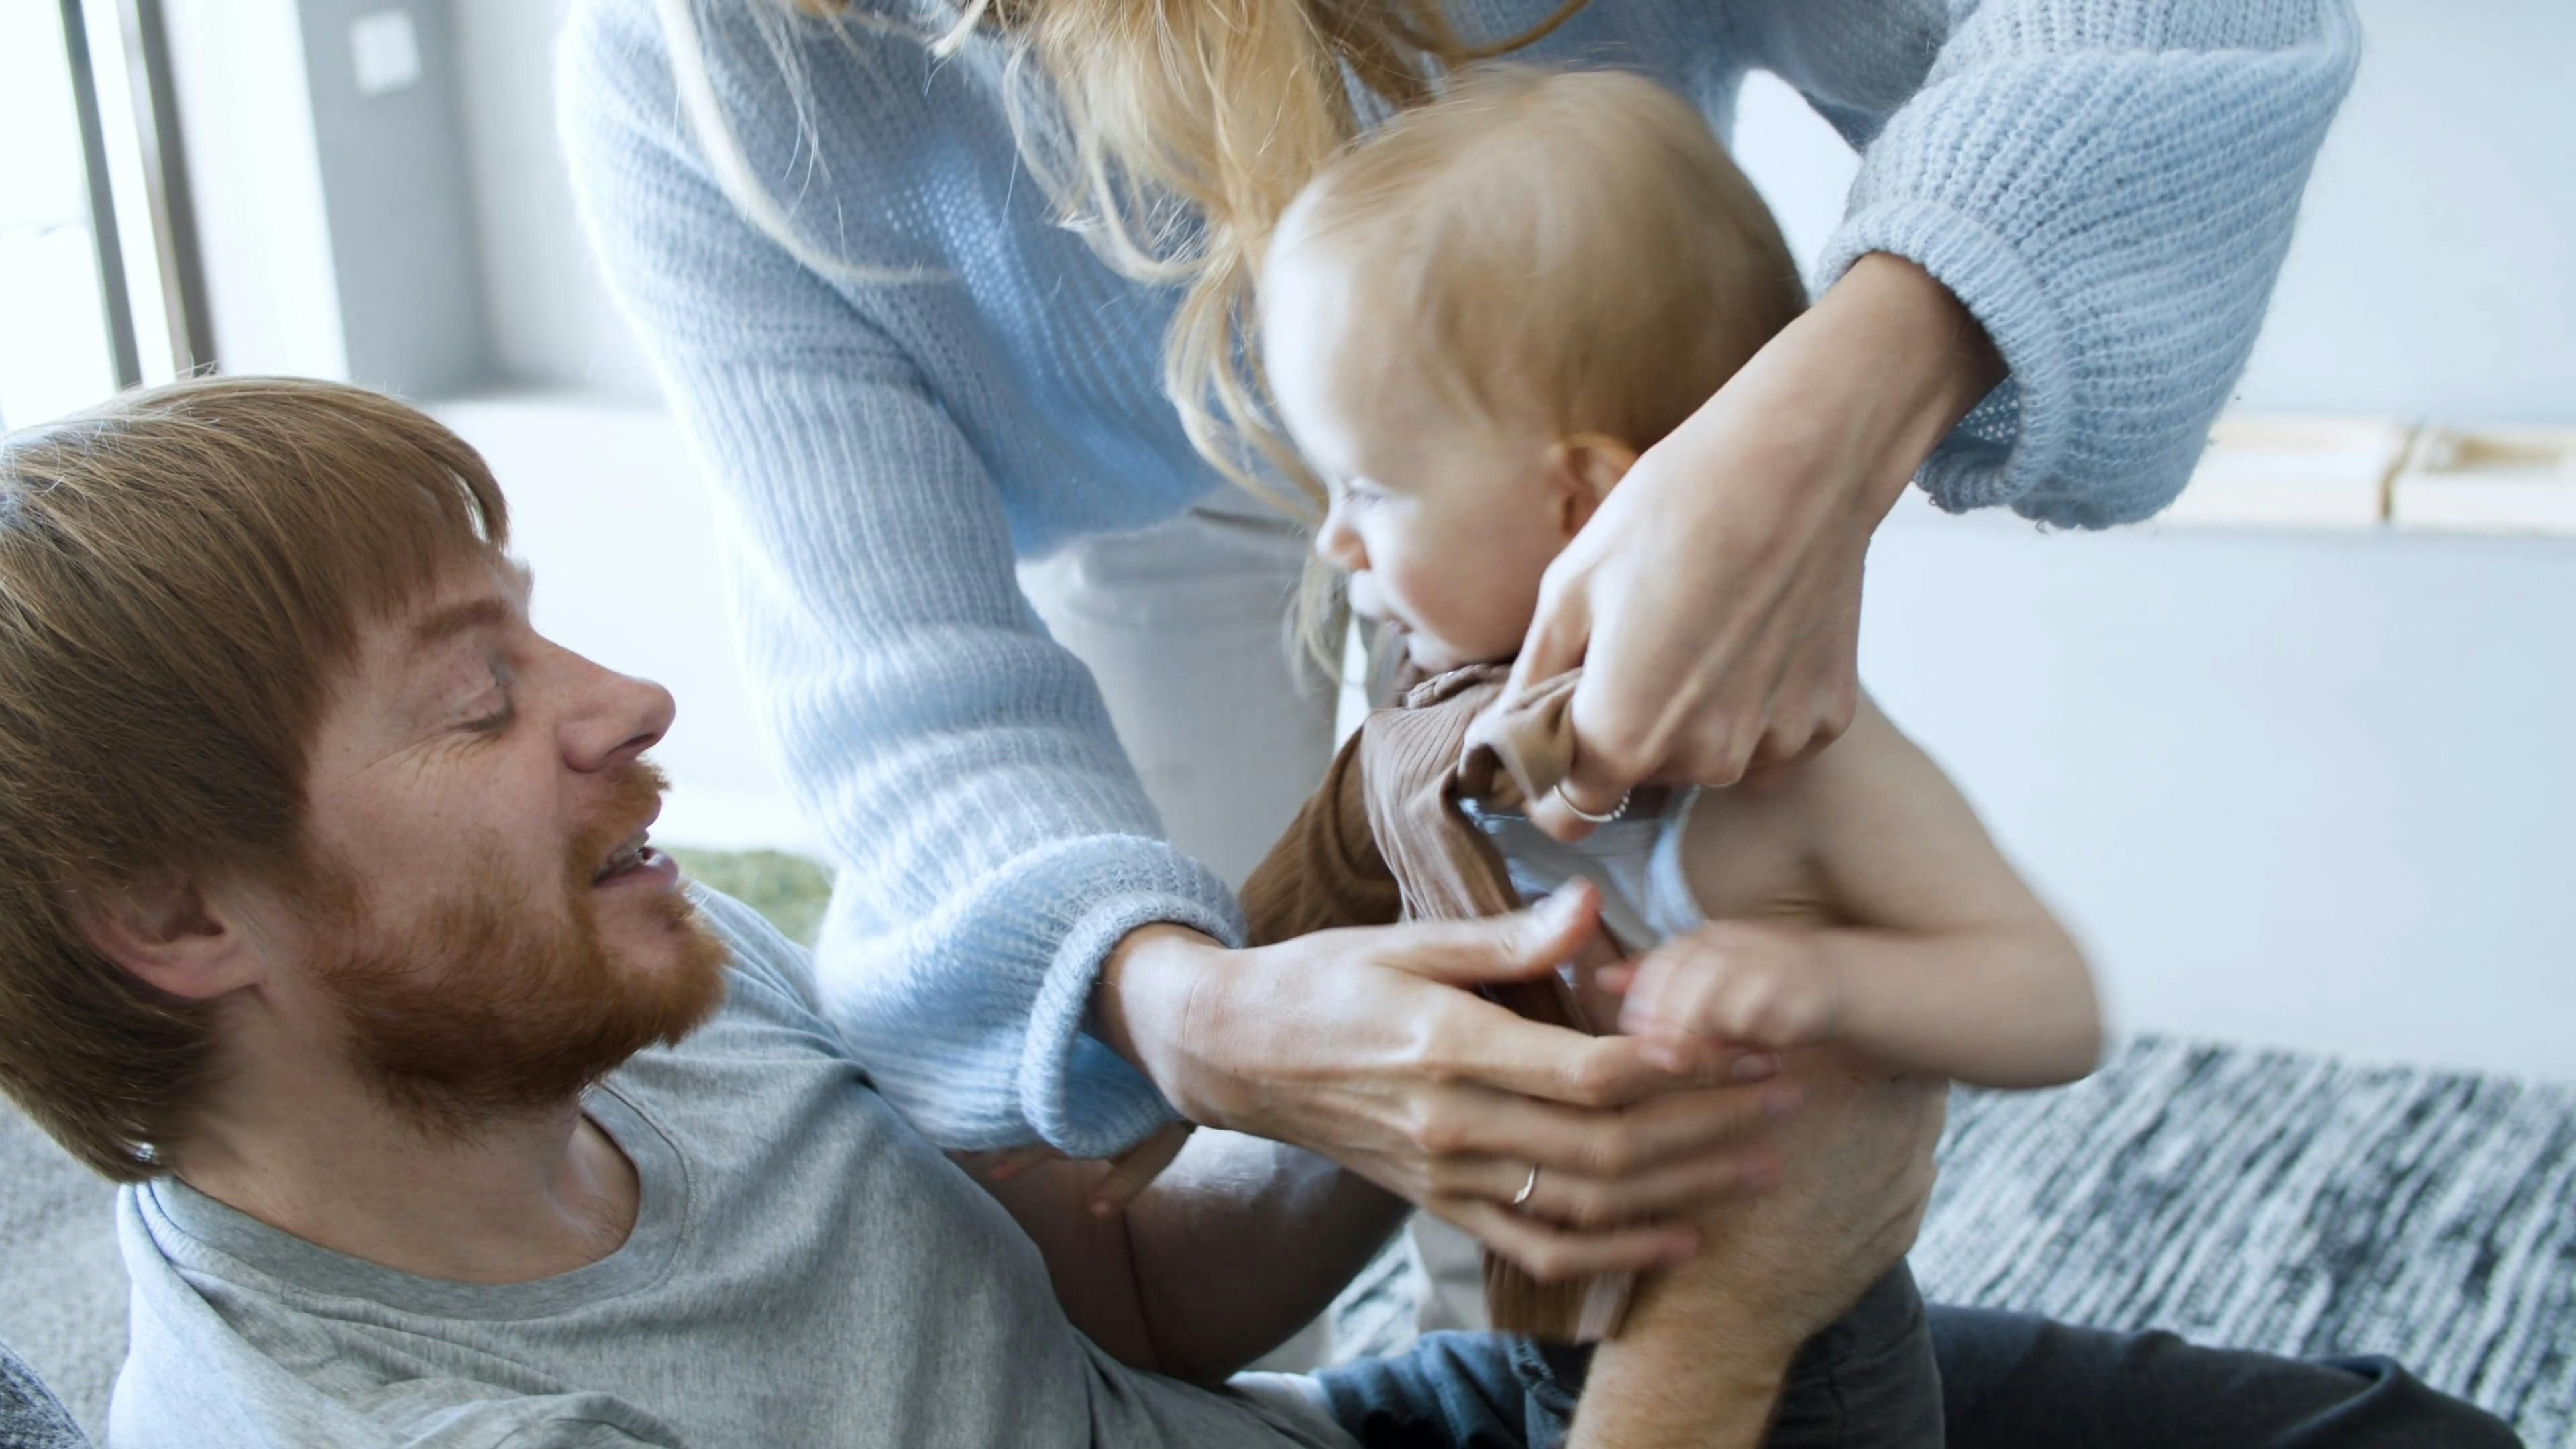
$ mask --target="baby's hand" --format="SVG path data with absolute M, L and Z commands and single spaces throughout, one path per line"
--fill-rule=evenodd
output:
M 1842 1029 L 1847 1000 L 1839 970 L 1815 947 L 1811 932 L 1789 927 L 1728 920 L 1670 940 L 1625 969 L 1625 998 L 1619 1017 L 1622 1032 L 1683 1046 L 1701 1038 L 1777 1050 L 1832 1040 Z

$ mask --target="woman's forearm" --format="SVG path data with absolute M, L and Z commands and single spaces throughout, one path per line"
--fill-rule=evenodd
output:
M 1826 294 L 1762 349 L 1744 370 L 1658 448 L 1687 455 L 1704 445 L 1722 450 L 1750 436 L 1781 455 L 1776 475 L 1804 503 L 1839 502 L 1854 512 L 1861 543 L 1895 501 L 1922 460 L 2003 377 L 2003 364 L 1977 322 L 1945 287 L 1915 264 L 1892 254 L 1876 253 L 1860 258 Z M 1817 495 L 1824 483 L 1841 484 L 1848 494 L 1837 501 Z
M 885 1096 L 940 1145 L 985 1148 L 1042 1141 L 1083 1156 L 1120 1151 L 1167 1123 L 1170 1109 L 1149 1083 L 1083 1032 L 1088 991 L 1104 955 L 1138 923 L 1178 920 L 1222 937 L 1239 926 L 1226 883 L 1157 837 L 1156 814 L 1081 663 L 1039 628 L 1018 585 L 1000 481 L 911 346 L 886 330 L 881 288 L 857 296 L 799 265 L 741 213 L 705 170 L 675 108 L 651 103 L 653 56 L 586 26 L 567 48 L 567 162 L 606 280 L 629 314 L 722 498 L 737 646 L 790 790 L 843 864 L 817 958 L 826 1008 Z
M 1128 933 L 1106 956 L 1092 992 L 1090 1023 L 1094 1035 L 1153 1083 L 1187 1120 L 1212 1125 L 1215 1119 L 1190 1089 L 1202 1065 L 1193 1059 L 1192 1034 L 1218 1006 L 1223 946 L 1204 933 L 1167 923 L 1151 923 Z
M 2005 376 L 2004 363 L 1982 327 L 1946 286 L 1913 262 L 1892 253 L 1874 252 L 1859 258 L 1812 307 L 1770 345 L 1791 352 L 1810 383 L 1830 390 L 1806 412 L 1812 424 L 1867 435 L 1874 451 L 1894 464 L 1871 473 L 1873 520 L 1891 505 L 1922 460 Z
M 1827 278 L 1864 254 L 1900 253 L 1938 277 L 1983 322 L 2013 374 L 2008 404 L 1923 470 L 1920 483 L 1948 509 L 2003 505 L 2051 524 L 2097 527 L 2144 518 L 2166 505 L 2189 478 L 2210 424 L 2253 348 L 2309 172 L 2359 55 L 2359 31 L 2348 0 L 2118 0 L 1985 0 L 1933 35 L 1896 18 L 1936 7 L 1898 7 L 1877 27 L 1795 0 L 1745 0 L 1736 29 L 1753 57 L 1845 116 L 1866 145 L 1844 222 L 1814 265 Z M 1837 43 L 1815 43 L 1829 24 Z

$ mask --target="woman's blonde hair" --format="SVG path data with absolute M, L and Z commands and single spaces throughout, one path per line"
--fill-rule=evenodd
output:
M 1362 127 L 1346 73 L 1380 104 L 1399 111 L 1432 100 L 1450 69 L 1524 47 L 1554 30 L 1589 1 L 1562 0 L 1542 22 L 1517 35 L 1479 40 L 1459 35 L 1438 0 L 960 0 L 953 26 L 922 38 L 944 55 L 981 41 L 1004 45 L 1014 77 L 1042 85 L 1043 102 L 1015 83 L 1012 121 L 1025 159 L 1065 216 L 1122 275 L 1185 289 L 1165 339 L 1163 386 L 1195 448 L 1226 477 L 1295 511 L 1319 517 L 1320 493 L 1270 419 L 1245 346 L 1259 266 L 1273 226 L 1298 192 Z M 795 234 L 783 209 L 752 174 L 715 98 L 692 0 L 658 0 L 681 100 L 720 183 L 746 215 L 810 267 L 875 281 L 919 280 L 919 272 L 868 271 L 827 256 Z M 836 27 L 888 28 L 861 0 L 749 0 L 802 111 L 805 81 L 785 23 L 797 15 Z M 1295 490 L 1286 496 L 1259 469 L 1263 460 Z

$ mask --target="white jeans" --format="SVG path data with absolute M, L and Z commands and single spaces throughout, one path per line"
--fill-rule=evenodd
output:
M 1335 747 L 1342 692 L 1289 657 L 1286 626 L 1306 552 L 1306 531 L 1266 503 L 1230 487 L 1174 519 L 1138 533 L 1092 536 L 1020 569 L 1021 584 L 1053 637 L 1087 664 L 1103 692 L 1112 721 L 1173 843 L 1239 886 L 1321 781 Z M 1441 1221 L 1416 1215 L 1412 1237 L 1434 1287 L 1419 1319 L 1423 1330 L 1484 1327 L 1480 1257 L 1473 1241 Z M 1320 1321 L 1261 1363 L 1260 1368 L 1295 1369 L 1321 1362 L 1330 1347 Z

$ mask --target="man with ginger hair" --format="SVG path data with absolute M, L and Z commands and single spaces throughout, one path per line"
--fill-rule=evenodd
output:
M 1612 1444 L 1759 1443 L 1799 1343 L 1902 1251 L 1923 1198 L 1931 1114 L 1920 1098 L 1871 1092 L 1828 1064 L 1798 1074 L 1806 1107 L 1783 1131 L 1785 1184 L 1704 1224 L 1703 1250 L 1646 1292 L 1633 1331 L 1585 1363 L 1522 1343 L 1462 1338 L 1309 1380 L 1226 1376 L 1316 1312 L 1394 1229 L 1403 1204 L 1351 1173 L 1286 1147 L 1203 1132 L 1120 1221 L 1086 1210 L 1098 1166 L 1064 1163 L 979 1185 L 891 1114 L 823 1011 L 806 958 L 736 903 L 686 886 L 648 835 L 662 783 L 643 757 L 672 719 L 668 695 L 563 651 L 532 629 L 500 489 L 469 447 L 388 399 L 331 384 L 245 378 L 166 387 L 0 442 L 0 1084 L 72 1153 L 120 1182 L 119 1231 L 133 1285 L 132 1348 L 109 1420 L 116 1446 L 581 1446 L 790 1444 L 1215 1446 L 1536 1443 Z M 2502 1428 L 2384 1366 L 2311 1366 L 1986 1315 L 1956 1317 L 1944 1350 L 1958 1443 L 2078 1442 L 2512 1443 Z M 1458 928 L 1546 968 L 1582 934 L 1582 920 L 1531 916 Z

